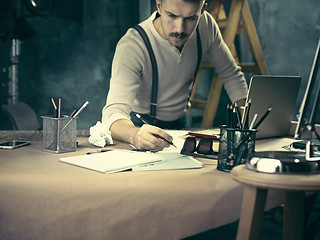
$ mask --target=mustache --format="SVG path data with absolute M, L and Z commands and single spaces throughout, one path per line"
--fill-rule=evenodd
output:
M 168 35 L 172 37 L 183 38 L 185 38 L 189 35 L 183 32 L 181 33 L 175 32 L 173 32 Z

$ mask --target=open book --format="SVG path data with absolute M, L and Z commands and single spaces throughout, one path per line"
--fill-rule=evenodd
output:
M 128 170 L 138 171 L 153 170 L 185 169 L 190 168 L 202 168 L 203 164 L 191 157 L 182 155 L 176 152 L 160 152 L 156 153 L 146 152 L 140 152 L 121 149 L 117 149 L 115 150 L 99 153 L 68 157 L 64 158 L 60 158 L 60 161 L 66 163 L 85 168 L 103 173 L 110 173 L 123 171 Z

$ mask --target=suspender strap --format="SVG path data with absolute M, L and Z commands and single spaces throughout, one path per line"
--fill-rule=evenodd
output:
M 136 29 L 142 38 L 146 46 L 150 57 L 152 69 L 152 90 L 150 108 L 150 116 L 154 118 L 156 117 L 157 98 L 158 92 L 158 71 L 157 64 L 153 50 L 149 39 L 145 31 L 140 25 L 137 25 L 133 28 Z
M 149 39 L 145 31 L 140 25 L 137 25 L 133 28 L 139 33 L 143 40 L 147 48 L 150 57 L 152 69 L 152 90 L 150 108 L 150 116 L 154 118 L 156 117 L 157 98 L 158 92 L 158 71 L 157 64 L 153 50 Z M 193 85 L 200 65 L 202 58 L 202 48 L 199 27 L 196 28 L 197 38 L 197 53 L 198 57 L 197 64 L 192 85 L 193 88 Z M 192 89 L 191 87 L 190 93 L 189 91 L 188 102 L 189 102 L 190 97 Z
M 194 75 L 194 82 L 196 77 L 196 76 L 199 69 L 202 58 L 202 47 L 201 40 L 200 36 L 199 27 L 196 28 L 197 36 L 197 46 L 198 56 L 198 60 L 196 68 Z
M 202 47 L 200 34 L 199 30 L 199 26 L 198 25 L 196 29 L 197 37 L 197 57 L 198 57 L 196 69 L 194 75 L 193 81 L 190 89 L 187 103 L 186 108 L 190 107 L 189 106 L 189 103 L 192 91 L 197 74 L 199 69 L 202 58 Z

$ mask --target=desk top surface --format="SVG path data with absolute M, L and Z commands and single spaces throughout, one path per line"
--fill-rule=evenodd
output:
M 138 239 L 153 239 L 156 235 L 158 239 L 179 239 L 199 233 L 238 220 L 240 213 L 243 190 L 243 186 L 232 179 L 229 173 L 223 172 L 216 169 L 217 161 L 213 160 L 201 159 L 204 164 L 203 169 L 135 172 L 125 172 L 110 174 L 104 174 L 59 162 L 60 157 L 81 155 L 98 149 L 89 144 L 86 138 L 78 138 L 79 146 L 76 152 L 57 154 L 42 151 L 42 141 L 32 141 L 31 145 L 12 150 L 0 149 L 0 239 L 45 239 L 77 239 L 106 239 L 106 235 L 111 239 L 125 239 L 134 236 Z M 257 150 L 279 149 L 284 143 L 279 140 L 260 141 L 257 145 Z M 267 209 L 279 205 L 282 201 L 282 195 L 276 191 L 268 196 Z M 130 148 L 127 144 L 117 143 L 112 148 Z

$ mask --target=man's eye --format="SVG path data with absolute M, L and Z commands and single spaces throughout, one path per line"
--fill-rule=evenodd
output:
M 196 20 L 196 17 L 189 17 L 184 20 L 190 21 L 192 21 Z
M 168 16 L 171 18 L 176 18 L 178 16 L 170 14 Z

